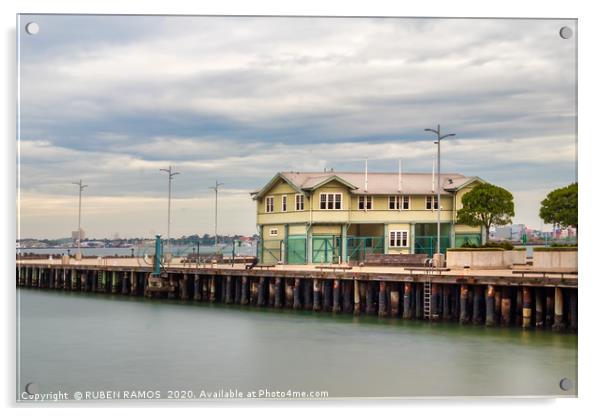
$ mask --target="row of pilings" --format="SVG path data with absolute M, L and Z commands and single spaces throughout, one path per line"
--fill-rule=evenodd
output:
M 146 290 L 148 273 L 134 270 L 112 270 L 25 266 L 17 268 L 17 285 L 21 286 L 60 290 L 117 294 L 132 296 L 144 296 L 202 302 L 245 305 L 361 315 L 374 315 L 399 319 L 426 319 L 424 308 L 425 282 L 387 281 L 314 277 L 275 277 L 251 275 L 227 275 L 181 272 L 169 273 L 169 292 L 149 294 Z M 445 321 L 492 326 L 515 326 L 525 328 L 543 328 L 577 331 L 577 288 L 544 286 L 498 285 L 443 283 L 431 283 L 430 321 Z

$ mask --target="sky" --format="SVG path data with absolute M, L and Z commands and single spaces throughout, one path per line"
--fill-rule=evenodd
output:
M 562 25 L 577 30 L 575 20 L 246 17 L 21 15 L 19 29 L 19 120 L 18 141 L 19 232 L 21 238 L 61 238 L 77 228 L 77 187 L 71 183 L 83 179 L 82 226 L 89 237 L 149 237 L 167 230 L 167 175 L 158 170 L 172 165 L 179 173 L 172 182 L 172 236 L 213 233 L 215 193 L 209 187 L 220 181 L 218 232 L 222 234 L 251 234 L 255 232 L 255 204 L 248 193 L 263 186 L 279 171 L 362 171 L 367 158 L 370 172 L 397 172 L 399 158 L 406 172 L 430 172 L 436 151 L 432 135 L 423 130 L 440 124 L 443 132 L 457 135 L 442 142 L 442 171 L 477 176 L 514 193 L 516 222 L 540 229 L 539 204 L 549 191 L 576 181 L 576 36 L 565 40 L 558 35 Z M 24 25 L 34 20 L 40 26 L 37 35 L 26 35 Z

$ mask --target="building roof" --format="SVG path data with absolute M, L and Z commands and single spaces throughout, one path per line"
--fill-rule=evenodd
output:
M 352 194 L 363 194 L 382 195 L 395 194 L 399 192 L 399 173 L 384 173 L 368 172 L 367 191 L 365 187 L 365 174 L 361 172 L 339 172 L 329 171 L 325 172 L 279 172 L 265 187 L 252 194 L 259 198 L 268 191 L 278 179 L 283 179 L 298 192 L 314 190 L 331 181 L 336 181 L 348 187 Z M 427 195 L 433 192 L 433 173 L 401 173 L 401 194 Z M 456 173 L 440 173 L 441 193 L 450 194 L 475 181 L 485 182 L 479 178 L 474 176 L 471 177 Z M 436 186 L 434 192 L 438 192 Z

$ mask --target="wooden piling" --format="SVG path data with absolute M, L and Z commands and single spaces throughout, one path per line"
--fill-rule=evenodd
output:
M 544 325 L 545 316 L 544 315 L 544 297 L 541 288 L 535 288 L 535 326 L 538 328 L 542 328 Z
M 412 317 L 411 299 L 413 290 L 412 283 L 406 281 L 403 285 L 403 319 L 411 319 Z M 418 308 L 418 303 L 416 305 Z
M 340 302 L 341 296 L 341 282 L 339 279 L 335 279 L 333 283 L 333 305 L 332 309 L 334 313 L 339 313 L 341 310 Z
M 563 330 L 565 326 L 563 316 L 564 315 L 563 310 L 564 303 L 563 292 L 562 288 L 556 287 L 555 290 L 554 305 L 555 303 L 554 312 L 554 320 L 553 329 L 558 330 Z
M 201 279 L 199 275 L 195 273 L 194 280 L 194 300 L 197 301 L 201 301 L 202 297 L 202 292 L 201 294 L 202 286 Z
M 495 305 L 494 312 L 494 320 L 496 325 L 499 325 L 501 318 L 501 304 L 502 298 L 501 291 L 500 287 L 496 287 L 494 286 L 495 291 L 495 295 L 494 296 L 495 300 L 494 305 Z
M 341 287 L 343 298 L 343 312 L 349 314 L 353 313 L 354 307 L 354 283 L 350 280 L 343 280 L 341 283 Z
M 333 293 L 331 281 L 327 280 L 322 281 L 323 299 L 323 311 L 327 312 L 331 312 L 332 310 L 332 291 Z
M 285 303 L 286 308 L 292 308 L 294 303 L 294 294 L 293 281 L 290 280 L 292 279 L 283 278 L 284 293 Z
M 483 322 L 482 312 L 483 298 L 483 287 L 479 285 L 474 285 L 473 288 L 474 293 L 473 304 L 473 324 L 482 324 Z
M 443 320 L 449 321 L 451 318 L 451 286 L 447 284 L 445 284 L 442 288 L 442 316 Z
M 378 303 L 378 315 L 379 317 L 383 317 L 387 315 L 386 293 L 386 282 L 381 281 L 379 282 Z
M 240 303 L 243 305 L 248 305 L 249 303 L 249 288 L 248 279 L 250 279 L 246 276 L 241 277 L 241 296 Z
M 210 279 L 210 289 L 209 287 L 210 293 L 210 302 L 212 302 L 212 303 L 216 301 L 217 291 L 217 287 L 216 276 L 211 276 Z
M 262 307 L 266 305 L 266 301 L 265 299 L 267 288 L 267 278 L 265 277 L 260 277 L 258 286 L 257 291 L 257 306 L 258 306 Z
M 467 324 L 470 320 L 470 316 L 468 313 L 468 285 L 460 285 L 460 324 Z
M 360 283 L 358 280 L 354 280 L 353 284 L 354 296 L 354 302 L 353 311 L 354 315 L 360 315 L 361 311 L 361 308 Z
M 577 331 L 578 324 L 578 320 L 577 316 L 578 312 L 578 307 L 577 290 L 573 289 L 568 289 L 569 303 L 569 313 L 568 317 L 569 321 L 569 329 L 572 331 Z
M 529 287 L 523 285 L 522 290 L 523 311 L 522 328 L 530 328 L 532 321 L 532 302 L 531 291 Z
M 273 294 L 273 304 L 275 308 L 281 308 L 283 303 L 282 300 L 282 278 L 276 276 L 273 289 L 274 293 Z M 272 296 L 272 294 L 269 295 Z
M 439 307 L 440 299 L 440 285 L 433 283 L 431 285 L 431 317 L 430 315 L 431 320 L 436 321 L 440 319 L 440 311 Z
M 304 309 L 307 310 L 312 310 L 313 304 L 313 279 L 305 278 L 307 279 L 303 279 L 303 284 L 304 288 L 303 293 L 303 297 Z
M 501 317 L 500 321 L 502 326 L 508 326 L 512 323 L 511 316 L 511 307 L 510 288 L 505 285 L 502 289 L 501 312 Z
M 389 296 L 390 312 L 390 317 L 399 317 L 400 313 L 400 299 L 399 284 L 396 283 L 391 285 L 390 298 Z M 404 303 L 405 301 L 405 295 L 404 297 Z
M 316 311 L 320 311 L 321 309 L 321 296 L 322 282 L 318 279 L 313 279 L 313 310 Z
M 242 291 L 241 278 L 238 276 L 233 276 L 234 282 L 234 303 L 236 304 L 240 304 L 241 302 L 241 295 Z
M 274 307 L 275 305 L 275 295 L 276 297 L 275 281 L 276 279 L 280 280 L 280 278 L 269 278 L 268 300 L 268 303 L 270 307 Z
M 522 326 L 523 318 L 523 292 L 522 290 L 519 286 L 516 291 L 516 295 L 515 316 L 515 325 L 518 326 Z
M 373 282 L 369 281 L 368 281 L 366 283 L 366 302 L 365 313 L 368 315 L 373 315 L 375 312 Z
M 226 276 L 225 279 L 222 276 L 222 282 L 225 283 L 225 303 L 227 304 L 231 304 L 233 299 L 232 286 L 232 277 L 230 276 Z
M 549 328 L 553 327 L 554 319 L 554 288 L 545 288 L 546 298 L 546 305 L 545 322 L 545 326 Z
M 301 285 L 301 279 L 299 278 L 295 278 L 294 281 L 294 286 L 293 295 L 294 299 L 293 304 L 293 309 L 297 310 L 302 308 L 301 295 L 302 290 Z
M 493 285 L 488 285 L 486 295 L 486 326 L 495 326 L 495 315 L 494 317 L 495 311 L 495 289 Z

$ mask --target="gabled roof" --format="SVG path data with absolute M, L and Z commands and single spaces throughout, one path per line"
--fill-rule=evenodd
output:
M 365 190 L 365 174 L 361 172 L 339 172 L 329 171 L 327 172 L 279 172 L 263 188 L 251 194 L 256 198 L 261 197 L 272 188 L 279 179 L 286 181 L 296 192 L 307 192 L 312 191 L 332 181 L 336 181 L 348 187 L 352 194 L 390 195 L 399 193 L 399 173 L 368 173 L 368 186 Z M 432 173 L 401 173 L 401 193 L 409 195 L 427 195 L 433 193 L 433 179 Z M 442 173 L 440 177 L 440 189 L 443 194 L 452 194 L 476 181 L 485 182 L 477 177 L 471 177 L 456 173 Z M 434 192 L 438 192 L 435 185 Z

